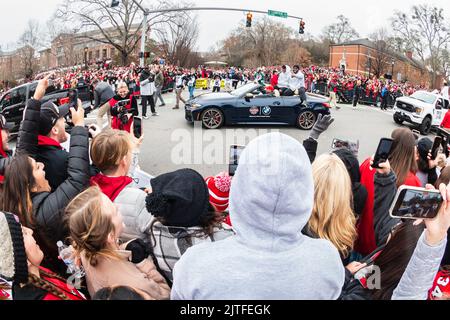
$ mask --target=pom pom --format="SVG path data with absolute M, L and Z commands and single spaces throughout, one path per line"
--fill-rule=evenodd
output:
M 216 188 L 221 192 L 226 193 L 230 191 L 231 183 L 231 178 L 228 174 L 224 173 L 222 173 L 220 174 L 214 178 L 216 180 L 214 180 Z
M 156 217 L 161 217 L 167 211 L 168 203 L 168 199 L 164 195 L 157 193 L 152 193 L 147 196 L 146 201 L 146 207 L 148 212 L 149 212 Z

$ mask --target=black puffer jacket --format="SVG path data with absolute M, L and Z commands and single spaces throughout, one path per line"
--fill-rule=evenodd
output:
M 39 140 L 38 151 L 35 160 L 44 164 L 45 166 L 46 177 L 52 189 L 52 190 L 56 190 L 63 182 L 67 180 L 68 176 L 68 164 L 69 152 L 65 151 L 61 147 L 57 145 L 56 140 L 54 144 Z M 100 171 L 93 166 L 89 166 L 90 177 L 97 175 Z
M 374 201 L 374 230 L 377 248 L 385 245 L 392 230 L 395 226 L 402 221 L 399 219 L 392 218 L 389 213 L 390 208 L 395 198 L 397 191 L 396 183 L 398 182 L 395 174 L 392 170 L 389 174 L 385 175 L 380 174 L 377 172 L 374 179 L 375 190 Z
M 47 192 L 32 194 L 33 209 L 36 226 L 36 231 L 39 244 L 46 254 L 44 265 L 55 270 L 59 270 L 60 263 L 57 259 L 58 256 L 56 242 L 60 240 L 64 240 L 68 235 L 67 229 L 64 226 L 64 209 L 71 201 L 89 185 L 89 138 L 87 128 L 77 126 L 73 128 L 71 136 L 70 150 L 68 158 L 68 178 L 55 190 L 51 193 Z M 26 109 L 23 122 L 20 130 L 27 133 L 22 135 L 18 143 L 18 148 L 21 152 L 25 151 L 30 157 L 36 157 L 40 114 L 40 103 L 31 102 Z
M 360 166 L 358 160 L 355 156 L 350 150 L 346 149 L 339 149 L 333 152 L 342 160 L 345 165 L 350 176 L 352 185 L 353 201 L 353 208 L 356 215 L 360 217 L 365 206 L 368 194 L 366 189 L 361 183 Z

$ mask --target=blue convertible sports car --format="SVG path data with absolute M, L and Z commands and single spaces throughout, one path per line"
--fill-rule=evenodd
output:
M 330 110 L 329 99 L 323 96 L 307 93 L 307 102 L 302 105 L 299 96 L 277 97 L 272 93 L 268 94 L 260 94 L 261 87 L 259 84 L 249 83 L 229 93 L 210 93 L 201 95 L 194 99 L 187 102 L 185 107 L 186 115 L 186 120 L 190 122 L 201 121 L 204 127 L 208 129 L 217 129 L 225 125 L 240 124 L 292 125 L 304 130 L 310 130 L 314 125 L 319 114 L 330 115 Z

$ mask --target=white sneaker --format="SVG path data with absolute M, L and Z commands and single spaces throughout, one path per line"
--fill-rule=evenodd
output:
M 151 115 L 155 117 L 158 116 L 160 115 L 157 113 L 154 113 Z
M 148 116 L 144 116 L 143 119 L 148 120 L 150 118 Z

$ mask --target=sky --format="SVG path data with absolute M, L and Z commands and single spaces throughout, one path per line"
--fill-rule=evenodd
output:
M 338 15 L 343 14 L 349 18 L 353 26 L 362 37 L 367 37 L 372 31 L 382 27 L 390 27 L 389 19 L 395 10 L 407 10 L 414 4 L 428 3 L 444 8 L 446 16 L 450 18 L 450 1 L 446 0 L 379 0 L 375 1 L 345 0 L 340 1 L 332 0 L 313 0 L 309 1 L 297 0 L 190 0 L 197 7 L 223 7 L 249 9 L 265 11 L 269 9 L 286 12 L 291 15 L 304 18 L 306 25 L 306 32 L 316 36 L 320 34 L 325 26 L 333 23 Z M 29 19 L 36 19 L 44 24 L 51 17 L 57 6 L 63 0 L 3 0 L 2 5 L 2 17 L 0 21 L 0 45 L 3 50 L 7 50 L 9 45 L 14 44 L 24 30 Z M 204 52 L 223 39 L 245 19 L 245 13 L 237 12 L 201 11 L 196 14 L 198 18 L 200 29 L 198 45 L 198 51 Z M 298 31 L 298 21 L 293 19 L 272 18 L 278 21 L 282 22 Z M 262 14 L 254 14 L 254 19 L 264 16 Z M 148 0 L 148 3 L 156 2 Z

